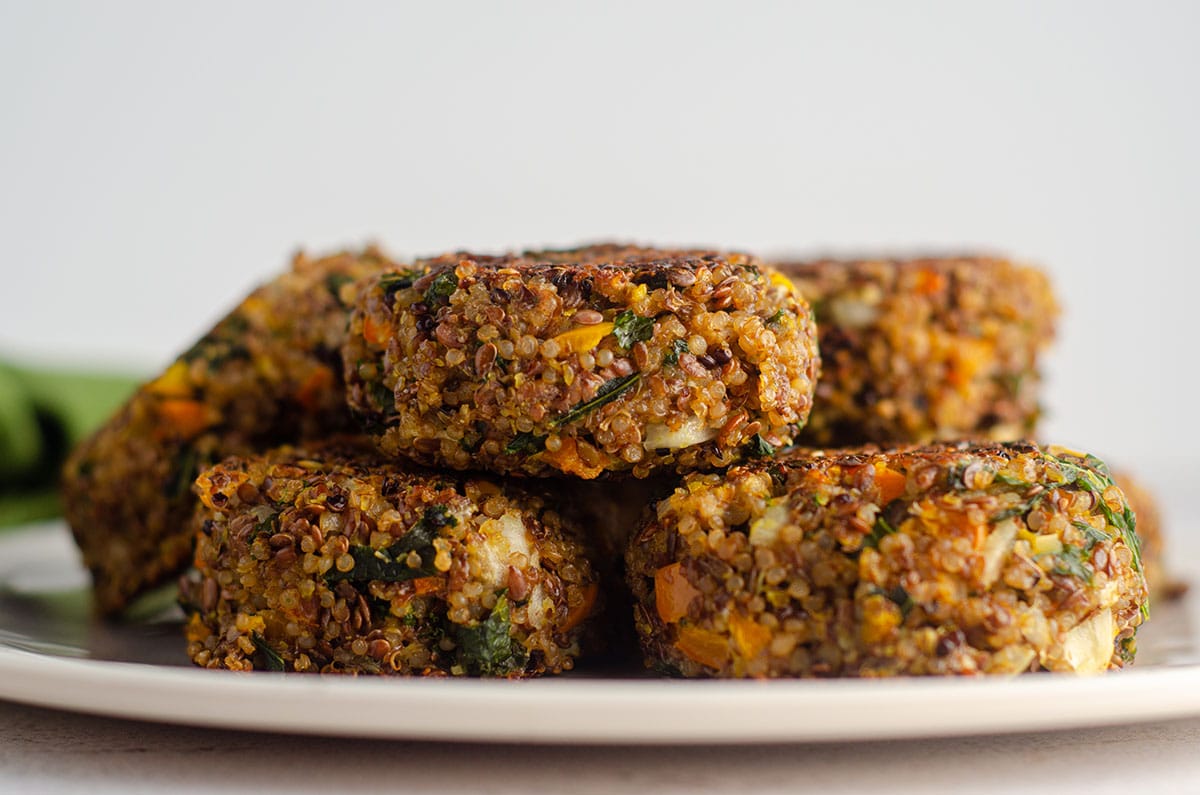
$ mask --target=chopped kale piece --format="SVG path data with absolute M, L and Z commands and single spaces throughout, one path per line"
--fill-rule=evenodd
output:
M 385 582 L 402 582 L 436 574 L 433 563 L 436 552 L 433 543 L 441 527 L 457 525 L 457 520 L 444 505 L 437 505 L 426 510 L 421 518 L 395 543 L 385 549 L 377 549 L 364 545 L 351 546 L 347 553 L 353 558 L 354 566 L 346 572 L 333 567 L 324 576 L 329 583 L 344 580 L 352 582 L 368 582 L 373 580 Z M 408 559 L 414 552 L 420 559 L 419 565 L 411 566 Z
M 510 612 L 508 600 L 505 594 L 500 594 L 488 617 L 472 627 L 457 627 L 457 640 L 460 664 L 471 674 L 485 676 L 502 676 L 523 669 L 527 661 L 527 652 L 511 636 Z
M 513 455 L 526 453 L 530 454 L 539 452 L 544 449 L 546 436 L 539 436 L 529 432 L 522 432 L 512 439 L 504 449 L 505 454 Z
M 622 348 L 629 349 L 638 342 L 650 339 L 653 333 L 654 319 L 638 316 L 631 310 L 624 310 L 615 317 L 613 332 Z
M 278 672 L 282 672 L 286 670 L 286 666 L 283 659 L 267 642 L 261 634 L 255 632 L 251 634 L 251 640 L 255 647 L 258 653 L 263 659 L 263 663 L 268 670 Z
M 380 381 L 372 381 L 369 386 L 371 399 L 374 406 L 385 411 L 389 411 L 395 409 L 395 396 L 393 391 Z
M 448 303 L 450 297 L 458 287 L 458 278 L 453 270 L 445 270 L 434 278 L 424 295 L 424 301 L 431 307 L 444 303 Z

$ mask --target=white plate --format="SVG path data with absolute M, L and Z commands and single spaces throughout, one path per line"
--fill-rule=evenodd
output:
M 744 743 L 882 739 L 1065 728 L 1200 715 L 1200 661 L 1191 620 L 1197 600 L 1155 605 L 1154 620 L 1139 634 L 1140 662 L 1130 671 L 1089 678 L 1045 674 L 1006 679 L 927 679 L 747 682 L 666 680 L 596 673 L 528 681 L 380 679 L 269 673 L 239 674 L 191 669 L 184 654 L 177 612 L 145 605 L 140 619 L 119 626 L 90 619 L 85 576 L 64 526 L 54 523 L 0 534 L 0 698 L 82 712 L 176 723 L 312 734 L 500 742 L 597 743 Z

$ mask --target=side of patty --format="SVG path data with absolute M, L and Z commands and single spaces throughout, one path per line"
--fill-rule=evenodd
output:
M 658 471 L 682 471 L 728 465 L 752 453 L 789 444 L 808 416 L 819 362 L 811 311 L 783 277 L 744 254 L 663 251 L 602 245 L 584 249 L 491 257 L 456 253 L 420 263 L 417 270 L 384 274 L 359 297 L 344 358 L 351 407 L 375 430 L 383 451 L 429 465 L 541 476 L 566 475 L 587 479 L 619 472 L 644 478 Z
M 1163 516 L 1155 495 L 1145 483 L 1127 470 L 1118 470 L 1113 472 L 1113 479 L 1122 489 L 1136 518 L 1137 533 L 1141 544 L 1142 562 L 1149 590 L 1154 599 L 1174 599 L 1186 593 L 1189 587 L 1187 583 L 1173 577 L 1169 569 Z
M 827 260 L 789 263 L 780 266 L 814 307 L 818 322 L 823 368 L 810 420 L 801 436 L 801 444 L 828 446 L 874 443 L 923 443 L 940 439 L 973 438 L 1003 441 L 1031 437 L 1039 415 L 1039 356 L 1052 341 L 1058 309 L 1049 281 L 1041 270 L 992 257 L 952 257 L 899 260 Z
M 187 628 L 189 657 L 202 667 L 375 674 L 480 675 L 515 678 L 571 669 L 579 652 L 587 618 L 597 611 L 598 584 L 577 533 L 542 495 L 495 480 L 406 469 L 381 459 L 365 440 L 341 439 L 308 450 L 286 447 L 255 458 L 232 458 L 201 474 L 195 483 L 201 499 L 195 575 L 184 579 L 182 591 L 192 613 Z
M 200 469 L 226 456 L 298 439 L 321 437 L 351 425 L 345 402 L 340 351 L 357 280 L 396 265 L 374 249 L 316 259 L 297 254 L 290 270 L 254 291 L 158 377 L 142 386 L 111 420 L 75 450 L 64 467 L 62 488 L 65 514 L 93 578 L 97 607 L 106 614 L 121 610 L 135 595 L 176 573 L 189 561 L 192 539 L 188 524 L 196 501 L 189 488 Z
M 1059 448 L 1022 443 L 1000 445 L 959 443 L 885 451 L 844 451 L 732 468 L 725 474 L 694 474 L 657 506 L 657 515 L 631 543 L 627 553 L 628 578 L 637 603 L 635 618 L 648 665 L 683 676 L 756 677 L 1006 673 L 1044 670 L 1089 673 L 1120 667 L 1134 658 L 1136 629 L 1146 615 L 1147 594 L 1132 511 L 1099 459 Z

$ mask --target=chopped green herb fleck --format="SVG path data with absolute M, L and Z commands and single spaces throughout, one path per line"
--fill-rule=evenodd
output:
M 863 540 L 863 547 L 877 548 L 880 541 L 886 536 L 898 532 L 883 516 L 879 516 L 875 522 L 871 533 Z
M 907 618 L 909 614 L 915 605 L 915 603 L 910 594 L 901 586 L 897 586 L 886 594 L 890 600 L 900 607 L 903 618 Z
M 1076 528 L 1082 532 L 1087 542 L 1086 550 L 1090 552 L 1094 547 L 1098 543 L 1112 539 L 1109 535 L 1084 522 L 1076 520 L 1072 523 Z
M 424 295 L 424 302 L 432 307 L 444 302 L 448 302 L 450 297 L 458 287 L 458 278 L 453 270 L 446 270 L 434 278 Z
M 336 273 L 330 273 L 325 280 L 325 285 L 330 294 L 342 305 L 341 294 L 342 287 L 349 283 L 355 282 L 354 278 L 346 274 Z
M 1113 510 L 1103 498 L 1104 491 L 1109 487 L 1114 485 L 1106 465 L 1099 459 L 1090 455 L 1085 456 L 1080 464 L 1065 457 L 1058 457 L 1047 454 L 1047 457 L 1059 464 L 1065 480 L 1062 486 L 1074 485 L 1095 495 L 1097 505 L 1108 523 L 1119 530 L 1126 545 L 1131 550 L 1133 568 L 1140 574 L 1144 574 L 1141 558 L 1140 540 L 1136 532 L 1136 522 L 1134 514 L 1128 505 L 1119 513 Z M 1148 604 L 1143 603 L 1140 613 L 1146 618 L 1150 617 Z
M 470 673 L 483 676 L 501 676 L 523 669 L 527 660 L 527 652 L 511 636 L 510 610 L 507 596 L 501 593 L 488 617 L 472 627 L 457 627 L 457 638 L 460 664 Z
M 264 534 L 273 533 L 275 526 L 275 520 L 279 514 L 270 514 L 256 524 L 251 537 L 254 538 Z
M 379 285 L 382 289 L 386 297 L 390 297 L 400 290 L 409 288 L 420 274 L 418 271 L 406 270 L 384 274 L 379 280 Z
M 1007 485 L 1019 488 L 1030 488 L 1032 484 L 1014 476 L 1004 473 L 997 473 L 994 477 L 994 481 Z
M 168 488 L 168 496 L 173 499 L 180 498 L 188 493 L 199 472 L 200 455 L 195 448 L 187 445 L 178 455 L 175 460 L 175 472 Z
M 601 386 L 594 397 L 580 403 L 551 422 L 551 427 L 560 428 L 581 418 L 591 412 L 616 399 L 622 394 L 637 384 L 641 377 L 641 372 L 636 372 L 629 375 L 611 379 Z
M 1043 490 L 1026 501 L 995 514 L 990 518 L 990 522 L 994 524 L 1012 518 L 1023 517 L 1039 505 L 1046 496 L 1048 492 Z
M 536 435 L 530 432 L 522 432 L 512 439 L 504 449 L 505 454 L 513 455 L 526 453 L 530 454 L 539 452 L 544 449 L 546 437 Z
M 1089 557 L 1087 552 L 1082 547 L 1064 546 L 1061 552 L 1056 554 L 1056 563 L 1053 571 L 1057 574 L 1072 576 L 1085 581 L 1090 585 L 1093 579 L 1094 572 L 1088 564 Z
M 266 668 L 271 671 L 282 672 L 286 670 L 286 666 L 283 659 L 267 642 L 261 634 L 255 632 L 251 634 L 251 640 L 257 651 L 262 657 Z
M 688 345 L 686 341 L 682 339 L 678 339 L 673 342 L 670 350 L 663 358 L 664 364 L 671 365 L 678 365 L 680 354 L 688 352 Z
M 652 336 L 654 322 L 653 318 L 642 317 L 637 315 L 631 310 L 624 310 L 615 317 L 613 332 L 621 346 L 625 349 L 631 349 L 636 342 L 647 340 Z
M 775 448 L 762 437 L 761 434 L 756 434 L 747 446 L 747 455 L 757 458 L 774 456 Z

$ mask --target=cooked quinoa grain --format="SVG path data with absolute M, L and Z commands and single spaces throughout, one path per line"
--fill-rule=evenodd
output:
M 941 439 L 976 438 L 1002 441 L 1030 437 L 1038 419 L 1039 356 L 1052 340 L 1058 309 L 1047 277 L 1035 268 L 988 256 L 897 260 L 819 261 L 779 265 L 814 307 L 818 323 L 823 366 L 810 419 L 800 443 L 821 446 L 878 443 L 921 443 Z
M 657 506 L 657 515 L 632 542 L 627 553 L 628 576 L 637 603 L 635 617 L 648 665 L 676 675 L 732 677 L 883 676 L 906 674 L 1009 674 L 1041 670 L 1089 673 L 1120 667 L 1133 659 L 1135 632 L 1146 614 L 1147 594 L 1130 507 L 1098 459 L 1062 449 L 1025 443 L 973 445 L 962 443 L 889 451 L 846 451 L 736 467 L 723 474 L 694 474 Z
M 416 270 L 384 274 L 363 292 L 353 316 L 344 360 L 351 407 L 376 431 L 382 451 L 429 465 L 543 476 L 564 474 L 586 479 L 620 471 L 642 478 L 659 471 L 685 471 L 721 466 L 790 443 L 808 415 L 819 361 L 811 312 L 786 279 L 746 255 L 597 246 L 585 249 L 490 257 L 459 253 L 419 263 Z
M 226 456 L 285 442 L 328 435 L 352 425 L 345 403 L 340 352 L 357 279 L 397 266 L 376 250 L 314 259 L 299 254 L 288 271 L 255 291 L 158 377 L 143 386 L 108 423 L 75 450 L 63 470 L 64 511 L 93 578 L 97 607 L 106 614 L 121 610 L 133 596 L 178 572 L 189 560 L 192 544 L 189 522 L 195 503 L 190 486 L 200 469 Z
M 515 678 L 569 670 L 574 664 L 589 617 L 597 610 L 598 583 L 574 531 L 542 496 L 495 480 L 418 471 L 381 460 L 366 440 L 343 439 L 307 451 L 286 447 L 255 458 L 232 458 L 200 475 L 196 483 L 201 502 L 195 573 L 182 581 L 183 600 L 192 612 L 187 626 L 188 654 L 198 666 L 239 670 L 257 669 L 371 674 L 474 675 Z

